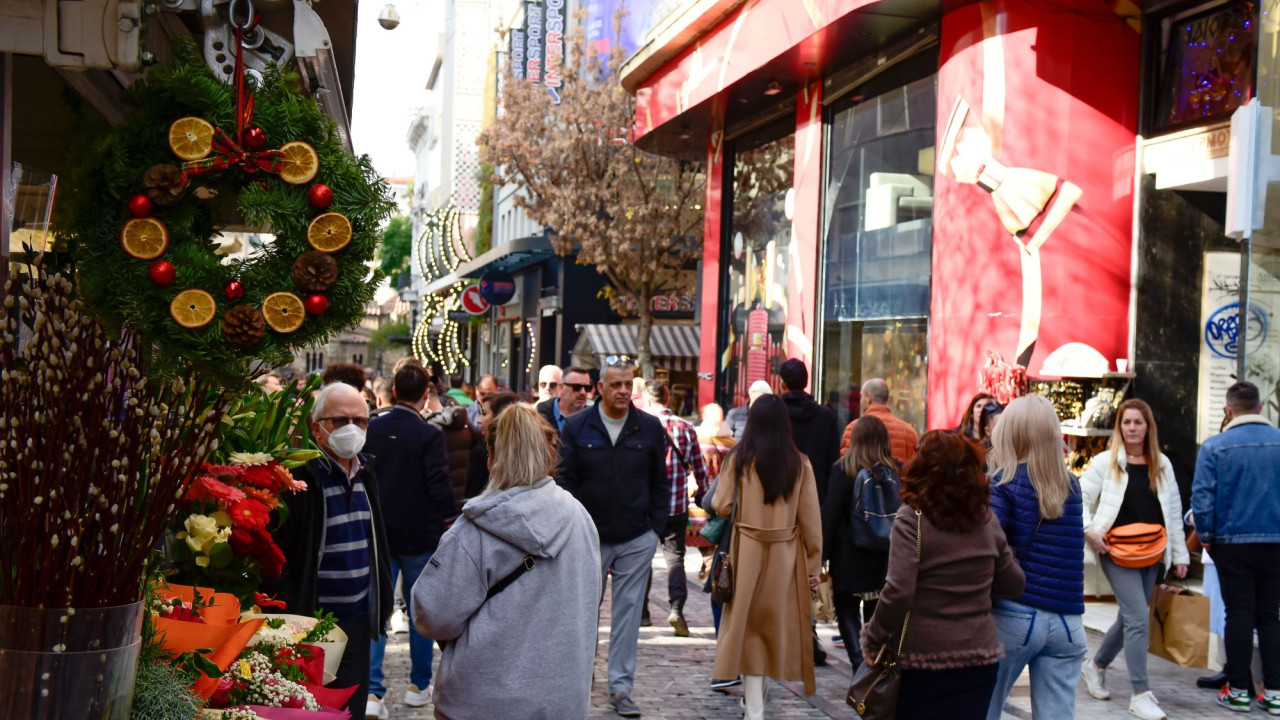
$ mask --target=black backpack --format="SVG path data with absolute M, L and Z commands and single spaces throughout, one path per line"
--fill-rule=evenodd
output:
M 902 502 L 900 496 L 902 486 L 896 470 L 883 464 L 878 463 L 872 467 L 861 469 L 855 479 L 850 514 L 850 524 L 854 546 L 863 550 L 889 551 L 891 532 L 895 517 Z

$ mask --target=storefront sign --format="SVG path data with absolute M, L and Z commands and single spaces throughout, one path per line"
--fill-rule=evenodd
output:
M 509 36 L 509 52 L 512 75 L 517 80 L 525 80 L 526 23 L 522 22 L 521 26 L 511 28 Z
M 1218 179 L 1225 190 L 1231 131 L 1229 122 L 1181 132 L 1151 140 L 1144 145 L 1143 154 L 1144 172 L 1156 175 L 1157 189 L 1175 188 Z
M 471 285 L 464 290 L 461 299 L 461 304 L 464 310 L 472 315 L 478 315 L 486 313 L 489 309 L 489 305 L 482 296 L 478 285 Z
M 510 274 L 499 270 L 489 270 L 482 275 L 478 283 L 479 291 L 482 298 L 493 306 L 501 306 L 506 304 L 514 297 L 516 289 L 514 279 Z
M 545 26 L 544 19 L 544 10 L 542 0 L 525 0 L 525 69 L 524 76 L 530 83 L 539 84 L 543 83 L 543 47 Z
M 1238 360 L 1242 347 L 1248 359 L 1248 379 L 1263 388 L 1266 397 L 1268 387 L 1274 387 L 1279 374 L 1275 359 L 1280 357 L 1280 335 L 1273 325 L 1276 310 L 1280 310 L 1280 281 L 1257 264 L 1250 264 L 1250 301 L 1247 313 L 1241 313 L 1240 254 L 1233 252 L 1207 252 L 1205 256 L 1204 271 L 1202 280 L 1201 335 L 1198 390 L 1197 443 L 1220 432 L 1227 389 L 1238 380 Z
M 544 62 L 543 83 L 555 104 L 560 104 L 561 100 L 559 92 L 562 83 L 561 72 L 564 58 L 565 0 L 546 0 Z

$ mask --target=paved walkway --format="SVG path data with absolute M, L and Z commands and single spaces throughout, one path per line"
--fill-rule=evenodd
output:
M 685 610 L 692 636 L 688 638 L 675 638 L 665 620 L 669 608 L 665 596 L 665 565 L 660 554 L 655 555 L 653 587 L 650 603 L 654 626 L 641 629 L 634 700 L 643 708 L 643 717 L 652 720 L 740 720 L 739 687 L 730 696 L 714 692 L 708 686 L 715 649 L 714 634 L 709 603 L 696 578 L 698 556 L 695 550 L 686 557 L 691 594 Z M 829 654 L 829 666 L 816 669 L 817 691 L 813 697 L 803 698 L 800 683 L 770 683 L 766 717 L 789 720 L 835 718 L 846 720 L 857 717 L 843 701 L 851 675 L 845 651 L 832 647 L 831 638 L 837 632 L 834 624 L 819 624 L 819 633 Z M 1170 720 L 1224 718 L 1234 715 L 1214 706 L 1214 692 L 1195 688 L 1194 678 L 1206 672 L 1181 668 L 1154 656 L 1148 656 L 1150 682 Z M 433 718 L 431 707 L 413 709 L 402 704 L 409 671 L 408 634 L 394 635 L 387 648 L 385 669 L 388 680 L 391 717 L 396 720 Z M 1076 719 L 1121 720 L 1128 717 L 1127 678 L 1122 655 L 1110 670 L 1109 686 L 1114 696 L 1108 703 L 1091 699 L 1080 684 L 1077 690 Z M 609 619 L 608 595 L 601 610 L 599 649 L 590 719 L 599 720 L 618 717 L 608 708 L 606 660 Z M 1003 720 L 1031 720 L 1029 687 L 1025 674 L 1007 703 Z M 1090 647 L 1096 648 L 1102 634 L 1090 630 Z M 1066 720 L 1066 713 L 1045 720 Z

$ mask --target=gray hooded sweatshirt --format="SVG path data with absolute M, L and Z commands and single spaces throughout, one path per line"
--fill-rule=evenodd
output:
M 534 484 L 472 499 L 463 507 L 462 516 L 445 535 L 412 590 L 415 626 L 426 637 L 446 641 L 433 695 L 436 718 L 443 720 L 585 720 L 589 710 L 601 585 L 598 535 L 593 520 L 577 500 L 547 477 Z M 486 593 L 522 563 L 526 555 L 533 555 L 535 566 L 486 602 Z

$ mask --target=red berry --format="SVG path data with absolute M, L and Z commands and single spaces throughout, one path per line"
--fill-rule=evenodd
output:
M 265 131 L 261 128 L 257 126 L 251 126 L 245 129 L 243 139 L 246 148 L 253 151 L 257 151 L 265 147 L 267 141 Z
M 327 298 L 323 295 L 319 294 L 314 294 L 306 297 L 303 302 L 306 310 L 309 314 L 318 315 L 324 312 L 328 306 Z
M 224 293 L 227 298 L 232 301 L 238 301 L 244 298 L 245 293 L 245 289 L 242 283 L 237 280 L 230 280 L 224 287 Z
M 149 271 L 150 279 L 158 285 L 168 285 L 175 281 L 176 273 L 176 268 L 171 262 L 164 260 L 157 260 L 150 264 Z
M 315 184 L 310 187 L 308 191 L 308 199 L 312 206 L 318 209 L 324 209 L 329 207 L 333 199 L 333 192 L 327 185 L 321 184 Z
M 132 196 L 127 202 L 127 208 L 131 215 L 136 218 L 147 217 L 151 215 L 153 205 L 150 199 L 144 194 L 139 193 Z

